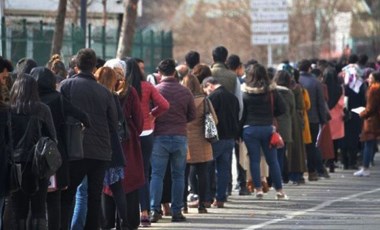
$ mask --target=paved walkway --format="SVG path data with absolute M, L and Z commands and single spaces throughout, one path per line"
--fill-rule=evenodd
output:
M 262 200 L 255 200 L 255 196 L 239 196 L 235 190 L 223 209 L 209 208 L 207 214 L 198 214 L 196 209 L 189 208 L 189 214 L 186 214 L 188 221 L 183 223 L 171 223 L 170 217 L 165 217 L 157 223 L 152 224 L 149 230 L 164 229 L 271 229 L 356 229 L 364 230 L 369 229 L 380 229 L 380 154 L 377 154 L 375 163 L 378 163 L 371 170 L 371 176 L 363 178 L 352 177 L 354 170 L 347 170 L 337 169 L 336 173 L 331 173 L 331 179 L 322 179 L 316 182 L 308 182 L 304 185 L 297 186 L 293 185 L 284 185 L 284 189 L 291 199 L 287 201 L 277 201 L 274 199 L 275 193 L 272 189 Z

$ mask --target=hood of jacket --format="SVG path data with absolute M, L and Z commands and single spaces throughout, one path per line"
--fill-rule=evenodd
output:
M 265 93 L 265 88 L 263 87 L 251 87 L 246 85 L 246 83 L 243 83 L 241 86 L 241 88 L 242 92 L 250 94 L 260 94 Z M 277 85 L 275 83 L 271 83 L 269 86 L 269 89 L 270 91 L 275 90 Z
M 31 74 L 37 82 L 38 84 L 39 95 L 43 94 L 56 91 L 56 78 L 53 72 L 47 68 L 45 67 L 37 67 L 32 69 Z

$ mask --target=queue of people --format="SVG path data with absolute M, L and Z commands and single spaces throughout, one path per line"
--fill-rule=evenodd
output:
M 145 76 L 143 59 L 134 58 L 100 60 L 92 49 L 82 49 L 73 57 L 68 70 L 58 55 L 54 55 L 46 66 L 39 66 L 33 59 L 23 58 L 14 67 L 9 60 L 0 56 L 0 186 L 0 229 L 51 229 L 136 229 L 149 226 L 169 214 L 172 222 L 186 221 L 185 215 L 190 208 L 197 208 L 199 214 L 206 214 L 209 207 L 225 208 L 232 190 L 232 157 L 236 156 L 238 177 L 236 188 L 241 196 L 254 194 L 251 199 L 262 200 L 269 187 L 275 189 L 274 200 L 289 200 L 292 196 L 284 191 L 284 183 L 299 185 L 329 177 L 340 162 L 345 170 L 354 169 L 353 176 L 370 176 L 370 169 L 380 135 L 380 71 L 377 66 L 368 63 L 368 56 L 351 54 L 346 63 L 304 59 L 295 65 L 285 61 L 275 69 L 266 67 L 253 59 L 243 64 L 237 54 L 228 55 L 226 47 L 218 46 L 212 52 L 213 62 L 210 66 L 200 62 L 199 52 L 189 51 L 183 64 L 179 65 L 172 59 L 165 59 L 158 63 L 157 72 Z M 49 178 L 37 175 L 34 160 L 34 147 L 41 136 L 46 136 L 56 142 L 62 161 L 61 167 Z M 82 125 L 82 156 L 74 159 L 68 149 L 65 123 L 70 116 Z M 217 130 L 217 139 L 209 140 L 205 137 L 205 114 L 211 114 Z M 284 143 L 280 146 L 270 144 L 275 132 L 280 134 Z

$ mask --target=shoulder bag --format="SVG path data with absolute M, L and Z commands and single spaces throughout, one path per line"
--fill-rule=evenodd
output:
M 205 116 L 204 120 L 205 136 L 206 140 L 210 142 L 211 143 L 213 143 L 219 140 L 218 135 L 217 127 L 214 119 L 210 110 L 209 105 L 210 102 L 208 98 L 205 98 L 204 101 L 204 116 Z
M 61 99 L 61 109 L 63 116 L 65 120 L 63 125 L 64 139 L 64 143 L 68 158 L 68 160 L 72 161 L 75 160 L 80 160 L 84 158 L 83 143 L 83 139 L 84 137 L 83 132 L 83 128 L 82 123 L 78 120 L 71 116 L 65 116 L 64 109 L 63 100 L 64 100 L 61 95 L 60 101 Z
M 129 131 L 127 119 L 125 117 L 123 113 L 122 120 L 121 119 L 118 123 L 118 132 L 119 138 L 121 142 L 125 142 L 125 141 L 129 140 L 130 136 L 130 132 Z M 130 86 L 128 86 L 125 98 L 124 98 L 121 108 L 122 106 L 122 114 L 124 110 L 124 108 L 127 102 L 129 94 L 130 94 Z

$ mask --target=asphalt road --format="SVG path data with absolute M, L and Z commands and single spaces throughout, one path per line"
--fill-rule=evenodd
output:
M 356 229 L 365 230 L 369 229 L 380 230 L 380 154 L 377 154 L 375 161 L 376 165 L 371 168 L 371 177 L 356 178 L 352 175 L 355 170 L 347 170 L 337 169 L 335 173 L 331 173 L 331 179 L 324 179 L 314 182 L 310 182 L 306 181 L 306 184 L 297 186 L 288 184 L 284 185 L 284 189 L 291 199 L 283 202 L 274 200 L 275 193 L 272 189 L 262 200 L 256 200 L 253 195 L 247 196 L 239 196 L 235 190 L 225 204 L 225 208 L 209 208 L 207 214 L 198 214 L 196 209 L 189 208 L 189 214 L 186 214 L 187 222 L 177 223 L 172 223 L 170 217 L 165 217 L 157 223 L 153 223 L 149 230 L 164 229 L 243 229 L 340 229 Z

